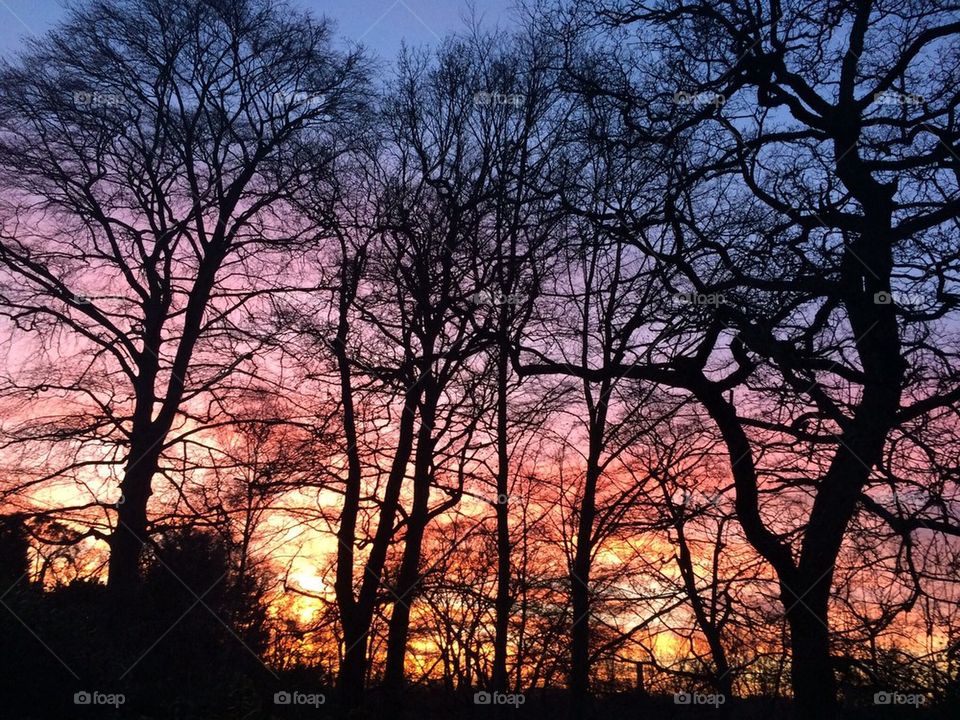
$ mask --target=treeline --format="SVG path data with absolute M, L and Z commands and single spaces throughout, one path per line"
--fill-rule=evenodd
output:
M 360 48 L 338 48 L 332 24 L 270 1 L 98 0 L 73 7 L 68 20 L 0 69 L 0 315 L 3 323 L 2 536 L 6 647 L 10 693 L 33 687 L 17 707 L 23 718 L 86 711 L 144 717 L 260 717 L 300 712 L 375 713 L 564 713 L 577 720 L 633 710 L 753 713 L 748 697 L 791 706 L 797 718 L 951 711 L 958 703 L 958 400 L 960 26 L 954 8 L 932 0 L 887 4 L 600 0 L 530 4 L 507 34 L 473 26 L 429 49 L 404 51 L 388 72 Z

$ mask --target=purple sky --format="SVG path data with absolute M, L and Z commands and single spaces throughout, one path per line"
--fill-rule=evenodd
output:
M 438 38 L 462 27 L 462 19 L 468 12 L 467 0 L 288 0 L 292 5 L 308 9 L 337 21 L 338 35 L 344 39 L 359 41 L 386 60 L 393 60 L 403 39 L 412 45 L 436 44 Z M 25 37 L 31 34 L 42 34 L 65 16 L 63 0 L 0 0 L 0 52 L 6 58 L 16 51 Z M 510 10 L 516 0 L 474 0 L 473 5 L 488 25 L 510 26 Z

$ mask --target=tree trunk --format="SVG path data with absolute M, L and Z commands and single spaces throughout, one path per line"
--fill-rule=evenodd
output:
M 581 499 L 575 553 L 570 577 L 573 618 L 570 641 L 571 658 L 570 685 L 571 700 L 569 714 L 570 720 L 584 720 L 589 712 L 590 638 L 590 621 L 591 611 L 590 580 L 594 539 L 593 534 L 596 515 L 596 500 L 597 486 L 602 472 L 601 455 L 603 451 L 610 387 L 609 381 L 605 380 L 600 384 L 596 403 L 588 382 L 584 384 L 584 392 L 589 410 L 589 446 L 583 495 Z
M 356 603 L 348 603 L 352 610 L 342 616 L 346 649 L 339 669 L 339 684 L 343 701 L 348 709 L 358 707 L 362 700 L 367 664 L 366 651 L 378 596 L 382 583 L 382 574 L 390 544 L 394 534 L 394 524 L 404 477 L 413 446 L 415 410 L 420 391 L 412 387 L 407 393 L 400 417 L 397 445 L 386 486 L 370 554 L 365 565 L 362 583 Z
M 411 516 L 408 527 L 395 598 L 388 628 L 387 653 L 384 676 L 384 685 L 388 698 L 398 703 L 402 697 L 405 675 L 405 658 L 409 634 L 410 610 L 420 579 L 420 558 L 426 518 L 424 513 L 423 517 L 416 513 L 417 517 Z
M 343 262 L 339 300 L 339 314 L 337 334 L 332 346 L 337 361 L 340 384 L 344 434 L 347 445 L 348 471 L 337 537 L 338 541 L 335 586 L 335 595 L 344 634 L 344 650 L 339 670 L 338 690 L 342 707 L 350 711 L 361 704 L 364 685 L 367 630 L 358 623 L 358 605 L 354 595 L 354 575 L 356 530 L 362 486 L 362 475 L 351 376 L 351 365 L 346 349 L 350 331 L 349 310 L 356 294 L 357 282 L 363 266 L 362 257 L 348 263 L 346 246 L 342 244 Z
M 595 514 L 595 499 L 599 469 L 596 461 L 599 457 L 599 444 L 595 458 L 591 452 L 583 498 L 581 503 L 577 542 L 570 580 L 573 621 L 570 640 L 571 658 L 570 687 L 571 700 L 569 713 L 571 720 L 581 720 L 587 716 L 589 700 L 590 648 L 590 617 L 591 613 L 590 580 L 592 553 L 592 539 Z
M 575 569 L 576 577 L 571 579 L 571 588 L 573 619 L 571 633 L 570 720 L 581 720 L 586 717 L 588 707 L 590 662 L 589 657 L 589 620 L 591 607 L 589 593 L 589 563 L 576 562 Z M 581 554 L 578 547 L 577 555 Z
M 117 523 L 109 541 L 110 550 L 107 585 L 113 600 L 114 611 L 123 608 L 140 583 L 140 560 L 142 549 L 147 541 L 147 503 L 152 492 L 151 482 L 158 466 L 161 442 L 150 434 L 142 433 L 143 441 L 132 446 L 123 481 L 120 486 L 121 497 L 117 504 Z
M 508 354 L 505 345 L 501 344 L 497 366 L 497 441 L 498 463 L 496 489 L 497 495 L 495 508 L 496 518 L 497 568 L 497 589 L 495 601 L 495 622 L 494 655 L 492 674 L 492 691 L 504 693 L 508 691 L 507 660 L 507 649 L 510 613 L 512 604 L 510 593 L 511 565 L 511 552 L 509 518 L 509 463 L 507 413 Z
M 421 580 L 420 565 L 423 539 L 429 518 L 429 502 L 432 479 L 431 468 L 433 462 L 434 440 L 433 436 L 437 399 L 432 391 L 422 408 L 420 428 L 418 432 L 414 466 L 414 490 L 413 505 L 408 520 L 404 541 L 404 548 L 393 607 L 389 623 L 384 685 L 388 698 L 398 704 L 401 699 L 404 681 L 405 658 L 409 633 L 410 609 Z M 432 388 L 433 383 L 426 378 L 422 384 Z
M 714 667 L 713 680 L 716 691 L 724 696 L 725 702 L 721 707 L 724 711 L 730 707 L 726 704 L 732 698 L 732 680 L 728 661 L 715 614 L 708 611 L 697 587 L 693 559 L 685 533 L 685 520 L 680 509 L 674 519 L 677 536 L 677 562 L 683 584 L 697 623 L 706 640 L 710 649 Z M 671 502 L 664 486 L 665 503 Z M 718 531 L 717 544 L 721 543 L 722 539 Z M 714 585 L 713 592 L 718 591 Z
M 794 717 L 798 720 L 809 718 L 832 720 L 839 718 L 839 710 L 836 695 L 836 682 L 830 656 L 826 606 L 826 598 L 810 597 L 811 593 L 798 602 L 794 598 L 794 604 L 788 615 L 791 637 L 792 670 L 791 678 L 794 695 Z
M 357 708 L 361 705 L 365 686 L 367 643 L 367 635 L 369 631 L 369 624 L 364 624 L 361 618 L 353 617 L 349 619 L 342 617 L 341 621 L 343 625 L 345 650 L 339 667 L 338 684 L 338 690 L 339 698 L 342 708 L 347 711 Z

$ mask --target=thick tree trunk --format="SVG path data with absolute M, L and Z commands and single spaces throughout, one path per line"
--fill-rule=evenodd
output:
M 117 509 L 117 524 L 110 541 L 110 558 L 108 566 L 108 584 L 116 606 L 121 604 L 140 583 L 140 556 L 147 539 L 147 503 L 152 492 L 151 483 L 157 471 L 164 441 L 172 426 L 184 395 L 186 378 L 194 349 L 199 338 L 203 317 L 225 249 L 222 245 L 201 262 L 185 311 L 182 336 L 174 356 L 165 390 L 158 394 L 156 387 L 164 321 L 169 308 L 168 301 L 155 298 L 145 316 L 143 335 L 144 350 L 137 364 L 138 376 L 134 387 L 136 398 L 131 431 L 131 445 Z
M 365 686 L 365 680 L 367 665 L 367 637 L 370 626 L 358 618 L 347 619 L 343 616 L 341 620 L 344 631 L 344 651 L 339 668 L 338 683 L 338 690 L 340 705 L 346 712 L 359 707 L 362 703 Z
M 143 433 L 142 441 L 133 445 L 125 474 L 120 486 L 121 497 L 117 504 L 117 523 L 109 541 L 110 551 L 107 585 L 113 600 L 114 610 L 124 607 L 140 583 L 140 560 L 143 547 L 147 541 L 147 505 L 151 493 L 151 480 L 157 469 L 160 451 L 158 439 Z
M 788 614 L 791 637 L 791 653 L 792 657 L 791 678 L 795 704 L 794 717 L 798 720 L 809 718 L 832 720 L 839 718 L 839 709 L 836 696 L 837 688 L 829 648 L 829 632 L 827 623 L 826 598 L 816 598 L 808 595 L 794 605 Z
M 117 526 L 110 537 L 110 554 L 108 566 L 108 588 L 114 597 L 127 597 L 135 590 L 139 583 L 139 569 L 141 552 L 146 541 L 145 508 L 125 508 L 121 505 L 118 509 Z M 125 500 L 124 505 L 132 504 L 130 500 Z

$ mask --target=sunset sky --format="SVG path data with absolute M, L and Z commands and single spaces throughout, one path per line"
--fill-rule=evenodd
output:
M 960 22 L 944 2 L 661 0 L 0 0 L 0 713 L 4 720 L 102 720 L 106 704 L 115 720 L 293 720 L 307 704 L 321 720 L 494 720 L 506 706 L 515 720 L 699 719 L 848 720 L 959 716 L 960 646 Z

